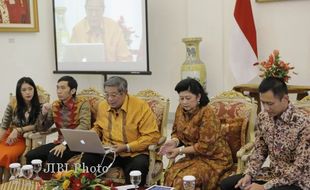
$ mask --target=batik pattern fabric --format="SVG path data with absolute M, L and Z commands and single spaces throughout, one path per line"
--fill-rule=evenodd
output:
M 287 185 L 296 185 L 303 189 L 310 189 L 310 147 L 309 143 L 306 139 L 306 137 L 309 133 L 310 121 L 309 117 L 306 113 L 290 104 L 289 104 L 287 109 L 281 115 L 274 117 L 270 117 L 267 112 L 261 112 L 258 116 L 255 134 L 255 144 L 253 154 L 251 155 L 247 170 L 244 172 L 256 179 L 264 179 L 270 187 L 277 187 Z M 270 159 L 270 167 L 262 169 L 260 168 L 268 155 Z
M 165 174 L 165 185 L 175 187 L 175 189 L 182 189 L 183 187 L 182 178 L 186 175 L 192 175 L 196 177 L 196 187 L 199 188 L 202 186 L 208 190 L 212 190 L 217 188 L 219 178 L 232 167 L 233 163 L 232 159 L 231 150 L 221 134 L 220 122 L 216 117 L 213 111 L 208 105 L 201 108 L 198 108 L 194 111 L 190 113 L 185 112 L 180 106 L 177 109 L 174 123 L 171 136 L 173 138 L 178 138 L 181 145 L 188 146 L 193 146 L 196 152 L 195 154 L 186 154 L 185 157 L 180 159 L 169 168 Z
M 86 130 L 90 129 L 91 125 L 91 115 L 89 102 L 84 98 L 82 97 L 76 97 L 70 99 L 64 103 L 62 101 L 58 100 L 54 102 L 53 101 L 52 110 L 52 119 L 54 122 L 58 131 L 59 135 L 58 136 L 58 140 L 54 143 L 58 143 L 63 141 L 63 137 L 59 129 L 63 128 L 64 129 L 79 129 Z

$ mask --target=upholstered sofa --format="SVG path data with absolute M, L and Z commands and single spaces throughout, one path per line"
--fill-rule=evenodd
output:
M 134 95 L 146 101 L 149 105 L 156 117 L 157 124 L 161 133 L 161 137 L 157 144 L 150 145 L 148 148 L 150 157 L 149 162 L 149 170 L 146 182 L 146 187 L 154 184 L 161 180 L 163 172 L 163 167 L 162 156 L 158 155 L 157 152 L 158 148 L 166 141 L 167 122 L 169 106 L 169 99 L 165 98 L 156 92 L 152 90 L 143 90 Z M 81 91 L 77 96 L 82 96 L 88 99 L 91 109 L 92 122 L 94 122 L 96 118 L 98 107 L 100 101 L 104 101 L 104 96 L 95 89 L 90 88 Z M 25 135 L 27 144 L 29 144 L 29 148 L 35 148 L 42 145 L 46 143 L 46 137 L 52 133 L 56 132 L 55 128 L 51 128 L 46 132 L 31 132 Z M 115 167 L 111 168 L 105 176 L 105 179 L 110 179 L 117 183 L 125 183 L 124 173 L 121 168 Z M 76 163 L 80 161 L 81 155 L 72 158 L 68 161 L 69 165 Z

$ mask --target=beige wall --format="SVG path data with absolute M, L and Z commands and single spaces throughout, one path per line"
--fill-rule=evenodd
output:
M 274 49 L 280 50 L 281 59 L 290 63 L 296 67 L 294 71 L 298 73 L 298 75 L 292 75 L 292 78 L 289 82 L 289 84 L 303 85 L 310 85 L 310 34 L 310 23 L 307 18 L 310 18 L 310 1 L 306 0 L 293 0 L 277 1 L 266 3 L 257 3 L 253 0 L 251 0 L 257 33 L 257 38 L 259 61 L 265 60 Z M 228 45 L 230 41 L 230 28 L 231 19 L 229 15 L 232 14 L 233 10 L 234 2 L 226 0 L 223 8 L 224 12 L 224 55 L 224 64 L 225 88 L 229 88 L 236 84 L 233 78 L 227 61 L 228 57 Z M 252 80 L 258 83 L 261 79 L 257 78 L 257 79 Z
M 182 63 L 185 59 L 185 47 L 181 40 L 185 36 L 199 36 L 204 38 L 201 44 L 201 58 L 207 67 L 207 90 L 211 97 L 224 90 L 230 89 L 236 84 L 228 66 L 228 55 L 229 39 L 234 0 L 149 0 L 149 19 L 150 68 L 153 74 L 149 76 L 123 76 L 129 80 L 129 90 L 133 93 L 145 88 L 152 88 L 171 99 L 171 112 L 175 111 L 178 101 L 178 97 L 173 88 L 180 78 L 179 70 Z M 52 18 L 52 1 L 38 0 L 39 9 L 40 33 L 0 33 L 0 51 L 1 63 L 0 78 L 2 83 L 0 101 L 0 115 L 1 117 L 8 101 L 9 93 L 15 90 L 16 81 L 23 76 L 31 76 L 39 84 L 45 87 L 52 94 L 52 99 L 56 99 L 55 87 L 57 79 L 62 75 L 52 73 L 55 68 L 54 48 Z M 298 75 L 293 77 L 290 84 L 309 84 L 310 80 L 310 21 L 310 0 L 292 0 L 267 3 L 257 3 L 252 0 L 252 4 L 258 35 L 259 60 L 265 59 L 274 48 L 279 49 L 283 59 L 292 63 L 296 68 Z M 99 75 L 73 75 L 78 80 L 80 89 L 92 86 L 101 89 L 103 78 Z

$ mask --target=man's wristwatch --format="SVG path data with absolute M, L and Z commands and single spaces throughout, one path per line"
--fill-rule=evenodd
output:
M 68 144 L 66 143 L 68 142 L 64 141 L 63 140 L 62 145 L 66 146 Z
M 126 151 L 129 152 L 130 152 L 130 147 L 127 143 L 126 145 Z
M 179 155 L 183 155 L 184 153 L 183 154 L 184 146 L 182 146 L 178 148 L 178 153 Z

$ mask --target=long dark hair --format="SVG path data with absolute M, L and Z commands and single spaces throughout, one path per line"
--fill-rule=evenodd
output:
M 209 103 L 209 99 L 206 92 L 204 90 L 200 83 L 196 80 L 192 78 L 187 78 L 182 80 L 176 85 L 175 90 L 176 91 L 179 93 L 183 91 L 189 91 L 197 96 L 200 94 L 201 95 L 200 102 L 199 106 L 200 108 L 208 104 Z
M 18 120 L 22 123 L 26 121 L 25 114 L 26 110 L 27 112 L 27 107 L 25 102 L 22 96 L 21 90 L 22 84 L 26 83 L 30 85 L 34 88 L 34 92 L 33 97 L 31 100 L 31 110 L 29 114 L 29 124 L 34 124 L 40 112 L 40 105 L 39 98 L 36 86 L 33 80 L 29 77 L 22 77 L 22 78 L 18 80 L 16 88 L 16 97 L 17 103 L 16 112 Z

